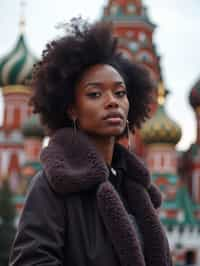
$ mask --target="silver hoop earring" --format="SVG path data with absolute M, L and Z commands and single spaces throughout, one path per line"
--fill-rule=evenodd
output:
M 74 136 L 76 136 L 77 132 L 77 119 L 75 118 L 73 118 L 73 128 Z
M 131 132 L 129 126 L 129 122 L 127 119 L 127 126 L 126 124 L 127 128 L 127 132 L 128 144 L 128 150 L 131 151 Z

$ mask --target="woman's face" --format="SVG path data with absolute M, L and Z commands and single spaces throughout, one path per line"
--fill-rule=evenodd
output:
M 78 83 L 76 87 L 75 104 L 72 108 L 73 119 L 74 118 L 78 120 L 78 126 L 84 131 L 89 134 L 105 137 L 118 136 L 123 133 L 125 128 L 129 109 L 129 102 L 127 96 L 127 92 L 124 80 L 123 79 L 116 69 L 109 65 L 102 65 L 98 64 L 91 67 L 85 72 Z

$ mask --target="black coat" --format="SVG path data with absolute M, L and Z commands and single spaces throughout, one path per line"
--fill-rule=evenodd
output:
M 48 266 L 163 266 L 171 266 L 168 243 L 156 210 L 161 204 L 161 195 L 155 186 L 151 184 L 149 173 L 139 159 L 117 143 L 115 147 L 115 156 L 119 161 L 123 160 L 127 169 L 120 184 L 120 189 L 115 189 L 109 179 L 109 171 L 103 160 L 86 136 L 80 133 L 74 136 L 71 129 L 65 128 L 58 131 L 52 138 L 47 148 L 42 151 L 41 158 L 44 170 L 38 173 L 34 178 L 27 197 L 25 205 L 19 224 L 17 233 L 10 256 L 10 266 L 31 266 L 35 265 Z M 135 217 L 135 224 L 130 217 Z

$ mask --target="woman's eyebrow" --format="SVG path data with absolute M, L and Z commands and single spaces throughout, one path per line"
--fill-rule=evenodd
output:
M 99 81 L 95 82 L 89 82 L 85 84 L 84 83 L 84 87 L 95 86 L 100 86 L 104 83 L 102 82 L 97 82 Z M 112 83 L 115 85 L 124 85 L 125 87 L 125 82 L 123 81 L 116 81 Z
M 122 85 L 126 86 L 124 81 L 118 81 L 114 83 L 117 85 Z
M 88 83 L 84 84 L 84 89 L 85 87 L 94 86 L 101 86 L 102 84 L 102 82 L 86 82 Z

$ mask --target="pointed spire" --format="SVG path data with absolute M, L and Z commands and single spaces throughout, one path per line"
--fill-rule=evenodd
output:
M 164 84 L 162 80 L 161 80 L 158 85 L 158 92 L 157 101 L 160 106 L 164 105 L 166 98 L 167 94 L 169 93 L 167 89 L 166 91 Z
M 164 105 L 165 99 L 165 91 L 164 86 L 162 81 L 160 81 L 158 87 L 158 95 L 157 100 L 159 105 Z
M 19 23 L 20 33 L 23 34 L 25 30 L 25 23 L 26 25 L 25 20 L 25 13 L 26 1 L 22 0 L 20 2 L 20 18 Z

